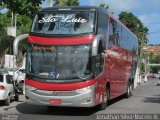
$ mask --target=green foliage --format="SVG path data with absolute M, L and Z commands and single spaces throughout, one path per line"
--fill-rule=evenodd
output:
M 18 14 L 17 19 L 17 35 L 22 35 L 20 34 L 28 33 L 30 29 L 31 21 L 32 21 L 31 19 L 35 13 L 40 7 L 39 6 L 43 0 L 0 0 L 0 10 L 6 7 L 7 8 L 10 10 L 5 14 L 0 14 L 0 49 L 0 59 L 2 59 L 5 53 L 10 54 L 12 54 L 13 49 L 12 51 L 13 42 L 14 38 L 10 36 L 7 36 L 6 28 L 11 25 L 12 11 L 14 14 L 14 15 Z M 27 44 L 26 40 L 20 43 L 19 50 L 19 55 L 18 57 L 19 61 L 22 59 L 24 51 L 25 51 Z M 0 60 L 0 64 L 2 64 L 2 63 Z M 0 65 L 2 66 L 4 65 Z
M 101 7 L 105 9 L 109 9 L 109 6 L 103 3 L 101 3 L 99 7 Z
M 11 11 L 9 11 L 5 14 L 0 14 L 0 29 L 1 27 L 0 32 L 0 59 L 2 59 L 5 53 L 6 54 L 13 54 L 13 50 L 12 46 L 13 46 L 14 37 L 9 36 L 7 35 L 7 31 L 6 31 L 7 26 L 10 26 L 11 22 Z M 17 18 L 17 35 L 22 35 L 20 34 L 28 33 L 30 29 L 31 21 L 32 21 L 31 18 L 25 15 L 19 15 Z M 18 59 L 18 61 L 22 60 L 24 52 L 25 52 L 27 45 L 27 44 L 26 40 L 25 40 L 21 42 L 19 48 L 19 54 L 20 52 Z M 2 65 L 4 64 L 0 63 L 1 64 L 0 66 L 4 66 Z
M 0 29 L 1 27 L 0 32 L 0 49 L 1 47 L 0 54 L 1 57 L 2 53 L 8 53 L 9 51 L 10 43 L 12 42 L 13 38 L 8 36 L 7 35 L 6 27 L 9 23 L 9 20 L 6 15 L 0 14 Z
M 0 4 L 2 4 L 6 5 L 6 7 L 15 13 L 22 15 L 26 15 L 31 17 L 40 7 L 38 6 L 45 0 L 0 0 Z
M 145 64 L 141 62 L 140 64 L 140 68 L 143 73 L 145 70 Z
M 7 36 L 7 34 L 6 29 L 2 29 L 0 32 L 1 33 L 0 36 L 0 50 L 1 48 L 0 53 L 0 57 L 4 55 L 2 54 L 6 54 L 4 53 L 8 54 L 12 54 L 12 50 L 13 52 L 12 47 L 12 46 L 14 38 L 10 36 Z M 5 31 L 2 31 L 3 30 Z
M 160 64 L 160 55 L 154 55 L 151 51 L 151 53 L 145 55 L 146 57 L 145 58 L 149 57 L 149 63 L 154 64 Z
M 155 63 L 155 57 L 153 53 L 151 53 L 153 52 L 149 53 L 148 57 L 149 55 L 149 63 Z
M 129 13 L 127 12 L 121 12 L 119 15 L 119 17 L 120 21 L 126 25 L 134 34 L 136 34 L 139 39 L 139 46 L 143 45 L 141 44 L 146 44 L 148 41 L 146 36 L 147 36 L 148 31 L 149 31 L 147 27 L 145 27 L 141 21 L 134 15 L 130 12 Z
M 0 2 L 0 10 L 4 9 L 5 7 L 6 9 L 6 6 Z
M 48 0 L 49 7 L 50 6 L 79 6 L 79 0 Z
M 0 31 L 0 56 L 2 56 L 5 52 L 5 47 L 7 44 L 5 40 L 7 35 L 6 30 L 4 27 L 0 27 L 1 28 Z
M 17 35 L 25 34 L 29 32 L 32 21 L 33 20 L 29 17 L 25 15 L 20 15 L 22 16 L 18 16 L 17 19 L 17 29 L 18 27 L 17 31 Z
M 59 0 L 59 6 L 79 6 L 79 0 Z
M 156 55 L 158 56 L 155 56 L 155 60 L 154 63 L 159 64 L 160 64 L 160 55 Z
M 2 14 L 0 14 L 0 28 L 1 28 L 8 26 L 10 23 L 10 21 L 6 15 Z M 0 30 L 1 30 L 2 29 L 0 29 Z
M 159 69 L 160 71 L 160 66 L 151 66 L 150 69 L 150 71 L 154 73 L 158 73 Z

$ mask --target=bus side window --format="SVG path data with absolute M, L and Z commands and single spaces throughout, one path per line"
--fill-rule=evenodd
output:
M 97 75 L 101 73 L 103 69 L 104 64 L 104 60 L 105 52 L 103 47 L 102 46 L 102 42 L 100 42 L 98 49 L 98 53 L 96 57 L 95 58 L 95 74 Z
M 119 40 L 120 36 L 117 28 L 118 26 L 118 24 L 112 19 L 110 20 L 109 29 L 109 40 L 108 47 L 110 48 L 114 45 L 119 46 Z

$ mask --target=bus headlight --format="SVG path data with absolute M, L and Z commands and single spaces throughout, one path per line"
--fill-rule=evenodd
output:
M 34 91 L 38 89 L 36 88 L 31 86 L 25 85 L 25 89 L 29 90 L 30 91 Z
M 84 93 L 90 91 L 95 87 L 93 86 L 89 86 L 87 87 L 75 90 L 76 94 L 79 94 Z

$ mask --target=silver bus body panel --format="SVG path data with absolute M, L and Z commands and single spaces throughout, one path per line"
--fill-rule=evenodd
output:
M 90 90 L 86 92 L 79 94 L 75 95 L 70 93 L 72 93 L 72 91 L 49 91 L 41 90 L 31 91 L 26 89 L 26 93 L 24 94 L 29 98 L 25 100 L 27 101 L 26 102 L 30 104 L 40 105 L 51 106 L 56 106 L 73 107 L 91 107 L 95 106 L 95 100 L 94 102 L 95 98 L 94 100 L 95 94 L 95 85 L 92 86 L 94 87 Z M 52 104 L 48 101 L 51 99 L 60 99 L 62 101 L 61 104 Z M 54 93 L 59 93 L 57 94 Z

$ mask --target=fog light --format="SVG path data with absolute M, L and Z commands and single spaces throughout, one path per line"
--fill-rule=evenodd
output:
M 87 103 L 91 102 L 91 99 L 90 98 L 85 100 L 87 101 L 85 102 L 89 102 Z
M 83 103 L 90 103 L 91 101 L 91 97 L 83 99 L 80 101 Z
M 34 91 L 38 89 L 37 88 L 27 85 L 26 84 L 25 88 L 30 91 Z

